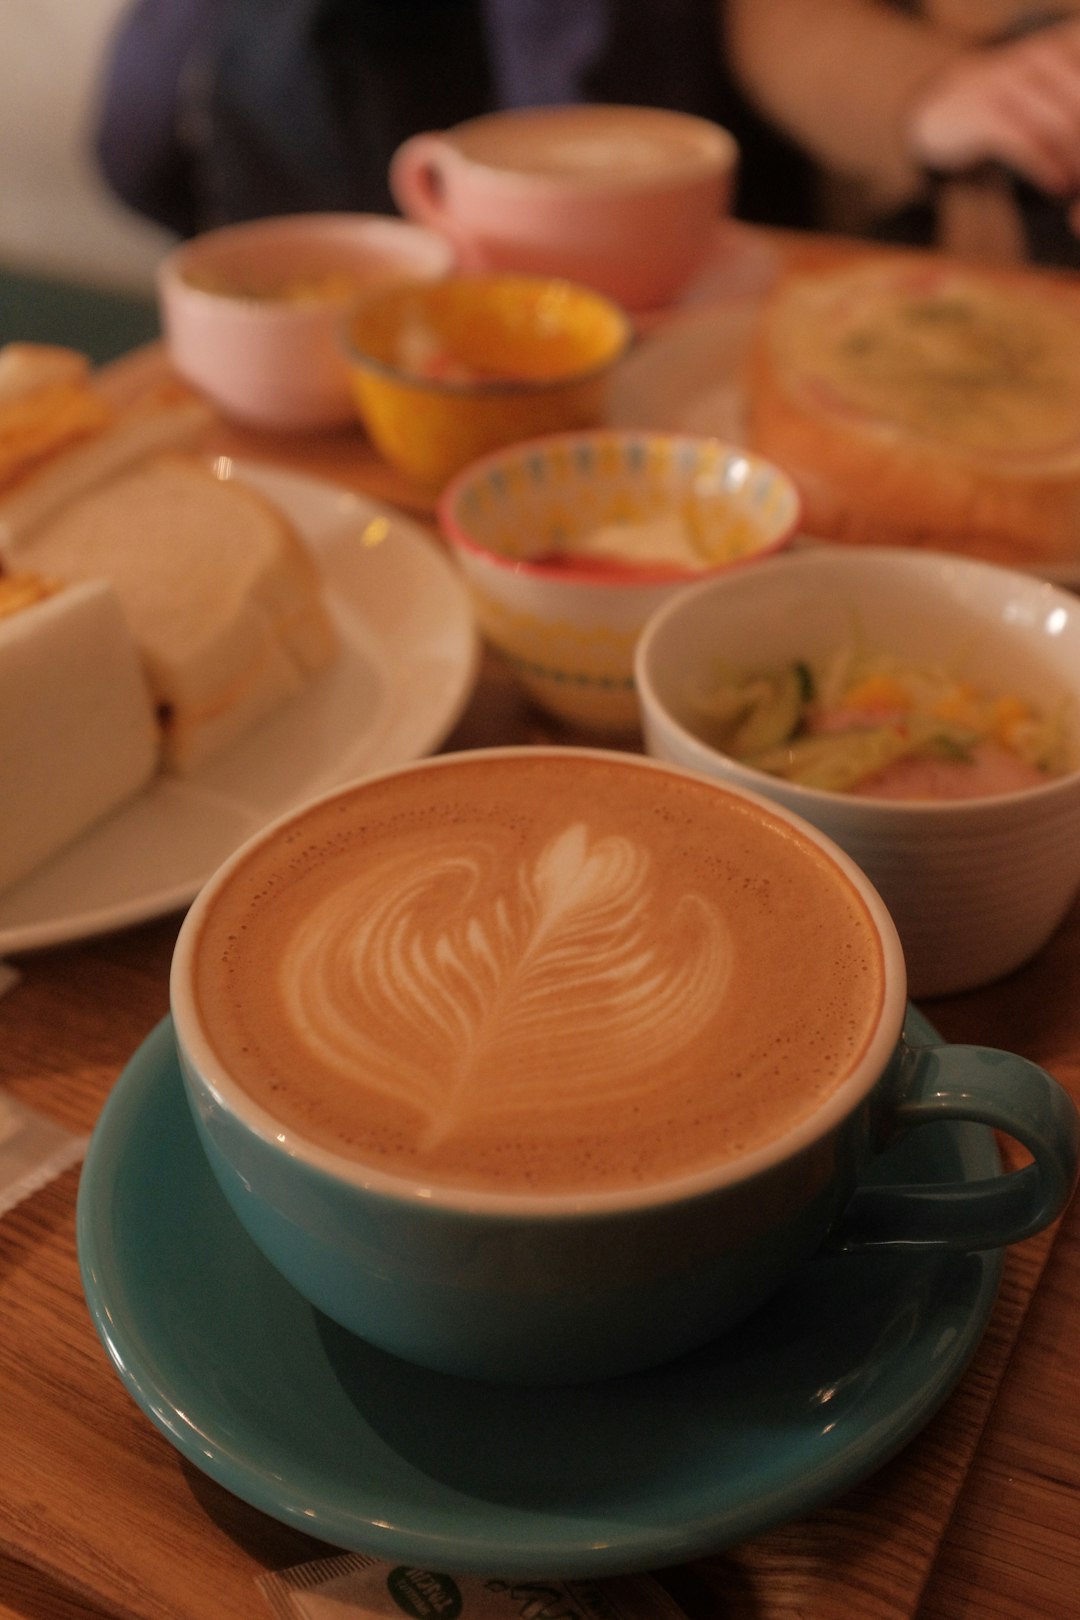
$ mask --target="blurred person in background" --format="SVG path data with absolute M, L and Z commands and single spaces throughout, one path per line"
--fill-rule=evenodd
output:
M 1080 266 L 1080 3 L 1049 5 L 1010 0 L 783 0 L 727 0 L 725 19 L 726 57 L 744 92 L 767 119 L 814 158 L 819 168 L 818 217 L 824 226 L 895 241 L 932 246 L 988 262 L 1037 262 Z
M 715 0 L 135 0 L 121 15 L 102 67 L 95 141 L 98 163 L 109 186 L 129 207 L 184 236 L 225 223 L 272 214 L 320 210 L 394 211 L 386 180 L 391 154 L 407 136 L 499 109 L 592 101 L 661 106 L 708 117 L 731 130 L 742 150 L 735 211 L 742 217 L 786 225 L 810 224 L 810 165 L 793 141 L 758 117 L 731 79 L 724 61 Z

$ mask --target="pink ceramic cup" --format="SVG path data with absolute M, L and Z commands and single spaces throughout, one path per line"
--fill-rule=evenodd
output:
M 590 285 L 634 311 L 658 308 L 674 299 L 702 265 L 730 208 L 739 150 L 733 137 L 718 125 L 693 116 L 655 108 L 591 105 L 502 112 L 471 120 L 449 130 L 416 135 L 399 147 L 390 164 L 390 186 L 399 208 L 408 218 L 437 229 L 452 242 L 465 269 L 506 270 L 564 276 Z

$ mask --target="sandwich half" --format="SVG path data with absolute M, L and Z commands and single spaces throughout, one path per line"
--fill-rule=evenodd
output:
M 61 587 L 32 575 L 0 576 L 0 890 L 16 882 L 146 785 L 158 767 L 159 734 L 146 681 L 115 590 L 102 579 Z
M 240 480 L 218 478 L 207 461 L 180 451 L 155 455 L 71 501 L 8 549 L 14 565 L 66 582 L 106 578 L 116 592 L 143 664 L 161 726 L 165 767 L 184 774 L 195 770 L 233 743 L 334 659 L 337 643 L 315 563 L 285 514 Z

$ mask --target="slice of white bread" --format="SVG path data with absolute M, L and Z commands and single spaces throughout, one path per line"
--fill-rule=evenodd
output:
M 779 285 L 762 310 L 744 376 L 749 444 L 792 474 L 802 492 L 806 533 L 835 540 L 941 545 L 1020 565 L 1080 560 L 1080 296 L 1064 287 L 923 258 L 874 255 L 842 269 L 793 275 Z
M 40 597 L 29 592 L 26 604 L 5 612 L 13 581 L 0 583 L 0 891 L 17 881 L 143 787 L 158 767 L 159 736 L 147 683 L 117 595 L 110 585 L 100 580 L 61 588 Z
M 282 511 L 240 480 L 217 478 L 208 462 L 180 451 L 150 458 L 69 503 L 49 522 L 37 527 L 11 551 L 16 565 L 65 581 L 106 578 L 114 585 L 143 661 L 163 729 L 165 766 L 183 774 L 197 769 L 295 692 L 335 656 L 336 636 L 322 599 L 319 572 L 302 541 Z
M 86 356 L 61 346 L 14 342 L 0 347 L 0 546 L 9 545 L 86 490 L 159 449 L 192 445 L 213 421 L 210 408 L 187 389 L 165 383 L 121 409 L 96 387 Z

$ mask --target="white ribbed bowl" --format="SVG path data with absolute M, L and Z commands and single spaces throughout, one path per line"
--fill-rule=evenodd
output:
M 862 645 L 919 662 L 944 662 L 989 691 L 1014 692 L 1045 708 L 1070 699 L 1080 729 L 1080 599 L 1025 574 L 950 555 L 894 548 L 814 547 L 765 560 L 759 567 L 692 587 L 652 616 L 637 646 L 635 676 L 646 746 L 651 755 L 754 789 L 783 804 L 827 833 L 865 870 L 893 914 L 905 951 L 912 995 L 953 994 L 991 982 L 1021 966 L 1046 943 L 1080 890 L 1080 769 L 1029 790 L 958 802 L 889 802 L 805 788 L 763 774 L 719 752 L 692 732 L 687 693 L 706 681 L 718 662 L 753 670 L 824 657 L 857 634 Z

